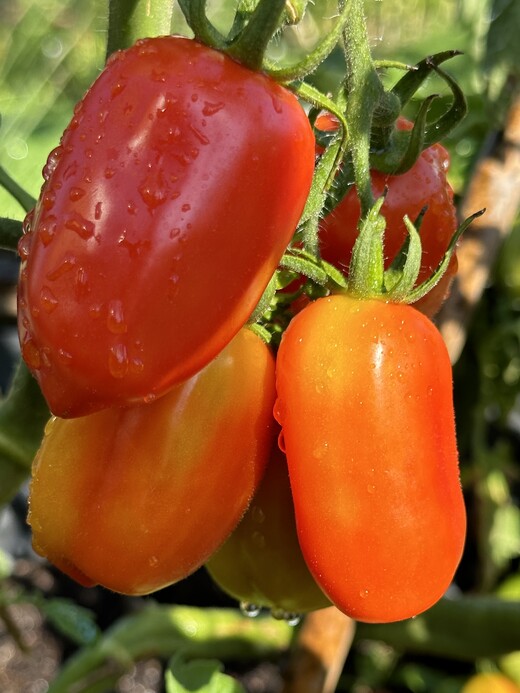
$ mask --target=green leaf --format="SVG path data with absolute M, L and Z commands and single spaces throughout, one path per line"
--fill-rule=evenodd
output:
M 217 660 L 195 660 L 187 661 L 180 652 L 170 662 L 165 674 L 166 693 L 245 693 L 245 690 L 238 681 L 229 676 L 222 673 L 223 667 L 222 663 Z
M 89 610 L 76 604 L 72 601 L 62 598 L 44 599 L 39 605 L 41 610 L 54 627 L 64 635 L 74 642 L 79 645 L 86 645 L 90 644 L 96 640 L 100 632 L 94 620 L 94 614 Z

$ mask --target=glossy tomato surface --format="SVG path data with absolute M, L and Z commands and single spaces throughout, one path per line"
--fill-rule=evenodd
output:
M 26 221 L 26 232 L 19 245 L 22 264 L 19 286 L 19 329 L 23 358 L 34 373 L 53 412 L 62 417 L 83 415 L 105 407 L 136 402 L 162 394 L 206 365 L 238 332 L 256 305 L 296 227 L 310 187 L 314 164 L 314 137 L 305 114 L 295 96 L 263 74 L 252 72 L 223 54 L 184 37 L 161 37 L 142 40 L 126 51 L 115 53 L 82 101 L 43 172 L 45 180 L 35 212 Z
M 229 535 L 245 511 L 259 483 L 273 443 L 274 360 L 267 346 L 255 335 L 244 328 L 209 366 L 153 403 L 103 411 L 85 417 L 51 420 L 33 467 L 29 516 L 35 550 L 83 585 L 100 584 L 114 591 L 135 595 L 149 593 L 181 579 L 202 565 Z
M 294 501 L 299 542 L 311 573 L 332 602 L 349 616 L 367 622 L 397 621 L 416 615 L 433 605 L 446 591 L 458 565 L 464 545 L 466 518 L 459 476 L 452 395 L 451 366 L 444 343 L 432 322 L 413 307 L 333 295 L 313 302 L 292 320 L 281 342 L 277 358 L 277 394 L 276 415 L 282 425 Z
M 402 246 L 407 234 L 403 219 L 406 214 L 414 222 L 423 208 L 427 207 L 420 229 L 423 252 L 421 267 L 418 278 L 418 284 L 431 276 L 443 257 L 458 225 L 456 210 L 453 199 L 453 191 L 447 179 L 449 164 L 449 154 L 442 145 L 436 144 L 423 151 L 413 166 L 401 175 L 390 175 L 372 170 L 371 175 L 373 195 L 377 200 L 387 188 L 387 195 L 381 211 L 387 222 L 385 234 L 385 267 L 389 266 Z M 354 244 L 358 234 L 358 224 L 360 216 L 360 206 L 356 188 L 352 187 L 336 207 L 320 223 L 320 249 L 322 257 L 347 273 Z M 457 270 L 457 261 L 454 253 L 446 273 L 434 289 L 417 303 L 417 308 L 431 317 L 438 311 L 448 292 L 450 284 Z M 322 115 L 317 120 L 317 128 L 326 131 L 338 126 L 329 115 Z M 402 129 L 410 129 L 411 123 L 401 118 L 397 124 Z
M 275 446 L 261 483 L 248 510 L 240 523 L 223 545 L 209 560 L 206 567 L 214 580 L 227 593 L 246 604 L 269 608 L 277 615 L 292 615 L 330 606 L 330 602 L 317 585 L 304 561 L 298 541 L 296 530 L 293 504 L 286 459 L 284 454 Z

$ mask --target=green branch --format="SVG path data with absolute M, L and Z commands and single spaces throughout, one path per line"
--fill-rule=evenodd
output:
M 520 602 L 505 601 L 493 596 L 455 598 L 453 599 L 444 598 L 428 611 L 412 619 L 390 624 L 358 624 L 356 635 L 357 640 L 369 639 L 383 641 L 400 651 L 418 653 L 462 660 L 473 660 L 479 658 L 491 658 L 520 650 Z
M 107 57 L 116 50 L 128 48 L 140 38 L 170 34 L 174 0 L 109 0 L 109 20 L 108 24 Z
M 120 620 L 92 645 L 84 648 L 66 662 L 55 681 L 51 683 L 47 693 L 69 693 L 72 689 L 92 693 L 112 690 L 119 677 L 129 669 L 135 661 L 149 657 L 169 658 L 181 649 L 185 657 L 242 660 L 276 657 L 289 647 L 295 630 L 284 621 L 276 621 L 270 617 L 251 619 L 246 618 L 235 609 L 204 609 L 180 606 L 166 606 L 151 604 L 138 613 Z

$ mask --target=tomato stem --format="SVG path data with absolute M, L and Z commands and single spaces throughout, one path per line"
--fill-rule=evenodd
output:
M 373 63 L 370 50 L 362 0 L 347 0 L 346 6 L 349 11 L 349 20 L 345 25 L 343 36 L 346 67 L 346 74 L 343 87 L 346 99 L 346 119 L 349 125 L 351 153 L 357 192 L 360 200 L 362 219 L 366 216 L 375 204 L 371 188 L 370 165 L 370 143 L 372 119 L 374 111 L 384 92 L 383 87 Z
M 0 248 L 4 250 L 8 250 L 16 252 L 19 239 L 22 235 L 22 222 L 20 221 L 7 218 L 0 218 Z
M 109 5 L 108 32 L 106 58 L 110 56 L 116 50 L 127 48 L 132 45 L 140 38 L 170 34 L 174 0 L 110 0 Z
M 11 177 L 4 168 L 0 166 L 0 187 L 2 187 L 18 202 L 25 212 L 27 212 L 33 208 L 36 202 L 36 200 Z
M 261 70 L 263 65 L 265 50 L 275 31 L 280 27 L 282 15 L 285 8 L 286 0 L 260 0 L 245 26 L 228 48 L 226 52 L 246 67 L 255 70 Z

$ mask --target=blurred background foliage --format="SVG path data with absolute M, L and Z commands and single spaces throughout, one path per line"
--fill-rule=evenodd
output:
M 472 324 L 467 345 L 455 369 L 455 387 L 462 474 L 469 515 L 468 543 L 455 590 L 520 600 L 520 227 L 518 223 L 503 247 Z M 41 171 L 49 151 L 56 146 L 75 106 L 104 63 L 108 10 L 106 0 L 11 0 L 0 3 L 0 164 L 35 197 L 42 182 Z M 489 151 L 499 139 L 510 101 L 520 88 L 520 0 L 365 0 L 374 57 L 413 64 L 429 53 L 455 48 L 464 52 L 445 66 L 464 88 L 469 104 L 469 115 L 445 143 L 452 156 L 450 179 L 458 198 L 464 194 L 478 157 Z M 367 693 L 374 691 L 398 691 L 455 693 L 474 671 L 503 669 L 520 686 L 520 652 L 495 660 L 461 663 L 406 656 L 379 642 L 364 641 L 350 655 L 339 690 Z M 301 25 L 287 30 L 271 49 L 271 56 L 282 63 L 311 47 L 333 22 L 335 0 L 315 0 Z M 334 92 L 343 72 L 341 53 L 337 50 L 311 78 L 322 89 Z M 0 190 L 0 216 L 22 219 L 24 211 L 8 194 Z M 229 4 L 212 0 L 214 22 L 224 30 L 229 20 Z M 173 30 L 184 34 L 185 26 L 179 11 L 174 14 Z M 444 89 L 442 85 L 430 80 L 418 96 Z M 400 74 L 388 69 L 385 78 L 391 84 Z

